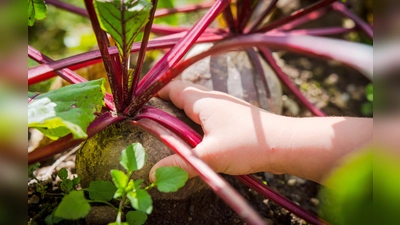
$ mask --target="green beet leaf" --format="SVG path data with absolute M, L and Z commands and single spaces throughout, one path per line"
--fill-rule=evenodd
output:
M 129 192 L 127 195 L 127 197 L 130 201 L 133 208 L 135 208 L 135 209 L 146 213 L 149 214 L 152 212 L 152 201 L 151 197 L 147 192 L 147 191 L 140 189 L 139 189 L 135 191 L 137 192 Z
M 141 225 L 145 223 L 148 217 L 146 216 L 148 215 L 140 211 L 129 211 L 126 215 L 126 221 L 127 221 L 129 225 Z
M 141 144 L 139 143 L 135 143 L 131 145 L 130 145 L 124 150 L 121 152 L 120 163 L 124 168 L 130 172 L 135 171 L 140 169 L 144 166 L 146 158 L 146 155 L 145 150 Z
M 149 13 L 152 7 L 152 4 L 146 0 L 95 0 L 94 4 L 97 16 L 99 20 L 102 29 L 111 35 L 115 41 L 121 55 L 129 55 L 130 50 L 135 38 L 148 21 Z
M 111 170 L 111 173 L 112 179 L 115 185 L 118 189 L 122 189 L 124 190 L 128 183 L 129 178 L 128 177 L 123 171 L 117 170 Z
M 90 205 L 86 199 L 85 199 L 83 191 L 77 191 L 73 190 L 75 191 L 71 191 L 68 195 L 64 196 L 60 203 L 55 211 L 54 216 L 58 217 L 59 218 L 70 220 L 75 220 L 80 218 L 84 218 L 89 212 L 90 208 Z
M 172 167 L 161 167 L 156 170 L 156 180 L 155 184 L 156 184 L 159 191 L 164 192 L 174 192 L 178 190 L 179 188 L 183 187 L 188 178 L 188 176 L 187 172 L 179 167 L 175 167 L 171 166 Z
M 113 197 L 117 189 L 114 185 L 114 184 L 109 181 L 98 180 L 96 181 L 92 181 L 87 189 L 86 189 L 89 193 L 89 195 L 90 199 L 100 201 L 110 201 Z
M 74 138 L 78 139 L 83 138 L 87 138 L 86 130 L 89 125 L 95 118 L 95 113 L 99 113 L 104 103 L 103 99 L 105 92 L 103 79 L 102 79 L 92 81 L 71 85 L 42 94 L 38 96 L 28 104 L 28 127 L 36 128 L 48 137 L 55 140 L 72 132 Z
M 35 21 L 35 20 L 39 20 L 44 19 L 47 13 L 47 8 L 45 3 L 44 0 L 28 0 L 28 26 L 33 26 Z

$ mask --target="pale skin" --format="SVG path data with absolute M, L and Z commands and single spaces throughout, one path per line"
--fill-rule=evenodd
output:
M 192 150 L 216 172 L 234 175 L 248 174 L 258 172 L 268 172 L 276 174 L 291 174 L 317 182 L 321 182 L 326 175 L 334 168 L 339 165 L 344 156 L 362 148 L 372 140 L 373 122 L 370 118 L 337 117 L 309 118 L 297 118 L 287 117 L 270 113 L 227 94 L 207 89 L 203 87 L 179 81 L 173 81 L 158 93 L 160 98 L 171 101 L 179 108 L 184 110 L 187 116 L 202 127 L 204 134 L 203 141 Z M 150 180 L 155 181 L 154 171 L 161 166 L 178 166 L 187 171 L 190 177 L 198 176 L 196 172 L 184 159 L 177 155 L 172 155 L 163 159 L 154 165 L 149 174 Z

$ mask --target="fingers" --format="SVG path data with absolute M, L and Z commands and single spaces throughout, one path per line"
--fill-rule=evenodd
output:
M 177 80 L 171 82 L 161 90 L 158 94 L 159 97 L 163 99 L 172 101 L 175 106 L 181 109 L 183 109 L 190 119 L 199 124 L 200 123 L 197 112 L 193 111 L 193 106 L 198 100 L 207 96 L 208 89 L 202 86 L 192 84 Z
M 158 92 L 158 96 L 164 100 L 175 101 L 178 103 L 176 104 L 182 103 L 183 96 L 181 95 L 185 92 L 184 91 L 191 88 L 195 91 L 196 89 L 204 91 L 207 91 L 208 89 L 202 86 L 193 84 L 179 80 L 176 80 L 172 81 L 161 90 Z

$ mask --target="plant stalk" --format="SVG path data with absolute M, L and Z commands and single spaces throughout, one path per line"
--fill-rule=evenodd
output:
M 29 85 L 37 83 L 48 79 L 55 76 L 55 71 L 68 67 L 69 69 L 73 70 L 77 69 L 100 62 L 102 56 L 99 50 L 94 50 L 89 52 L 84 53 L 73 56 L 49 63 L 47 63 L 28 69 L 28 83 Z M 180 33 L 180 34 L 169 35 L 169 37 L 162 37 L 149 41 L 147 48 L 147 50 L 161 49 L 170 48 L 174 46 L 184 34 Z M 221 40 L 227 37 L 226 35 L 220 35 L 208 34 L 204 37 L 200 37 L 197 43 L 212 42 Z M 117 47 L 114 46 L 109 48 L 110 55 L 117 56 L 119 55 Z M 140 50 L 140 43 L 134 43 L 132 49 L 131 47 L 131 52 L 136 52 Z
M 140 82 L 137 90 L 135 95 L 139 97 L 130 103 L 130 104 L 124 112 L 125 115 L 133 115 L 137 113 L 140 109 L 147 101 L 149 96 L 153 96 L 157 92 L 149 91 L 149 87 L 154 83 L 157 78 L 161 76 L 169 69 L 175 66 L 183 57 L 201 35 L 209 24 L 229 5 L 230 1 L 226 0 L 217 0 L 210 9 L 191 29 L 183 38 L 179 40 L 177 44 L 166 54 L 156 64 L 144 77 Z
M 276 3 L 277 5 L 278 0 L 272 0 L 272 1 L 268 6 L 263 12 L 260 16 L 259 15 L 253 23 L 252 21 L 248 28 L 245 28 L 243 33 L 247 33 L 255 31 L 255 29 L 257 29 L 269 14 L 276 8 Z
M 314 115 L 323 117 L 327 115 L 321 111 L 321 110 L 317 108 L 305 98 L 305 97 L 295 85 L 287 76 L 282 70 L 276 62 L 272 55 L 272 52 L 268 49 L 264 47 L 258 47 L 259 51 L 263 57 L 266 61 L 271 67 L 277 75 L 281 82 L 285 84 L 285 85 L 297 98 L 305 107 L 311 111 Z
M 137 116 L 135 116 L 134 120 L 138 120 L 146 118 L 154 121 L 162 125 L 172 131 L 187 143 L 192 146 L 196 146 L 200 141 L 201 143 L 202 138 L 199 134 L 182 121 L 171 115 L 157 108 L 150 106 L 145 106 Z
M 333 9 L 339 12 L 343 15 L 351 19 L 356 23 L 357 27 L 361 28 L 362 31 L 372 40 L 373 40 L 373 31 L 372 27 L 358 16 L 352 12 L 342 3 L 338 1 L 334 3 L 333 2 L 332 7 Z
M 230 33 L 235 34 L 239 33 L 238 32 L 238 26 L 237 21 L 234 17 L 230 6 L 227 6 L 223 11 L 223 16 L 227 26 L 229 29 Z
M 259 0 L 238 0 L 237 5 L 237 19 L 238 25 L 237 23 L 237 28 L 242 34 L 245 27 L 248 23 L 251 18 L 252 14 L 253 14 L 255 9 L 259 3 L 261 1 Z
M 272 189 L 267 186 L 260 181 L 252 175 L 240 175 L 234 177 L 236 178 L 262 195 L 266 198 L 286 209 L 290 212 L 303 219 L 307 222 L 311 224 L 318 225 L 326 225 L 330 224 L 320 218 L 319 218 L 313 214 L 305 210 L 301 207 Z
M 107 36 L 105 32 L 101 29 L 93 4 L 93 0 L 85 0 L 85 5 L 91 21 L 92 25 L 98 44 L 99 49 L 101 53 L 103 61 L 114 99 L 115 104 L 117 112 L 119 112 L 123 110 L 124 105 L 122 91 L 123 93 L 122 81 L 120 77 L 120 74 L 116 74 L 116 70 L 118 70 L 117 66 L 121 68 L 119 59 L 111 56 L 108 51 L 109 44 Z
M 366 77 L 371 78 L 372 74 L 372 49 L 369 47 L 364 45 L 338 40 L 318 37 L 308 36 L 297 36 L 293 38 L 296 35 L 276 35 L 253 34 L 249 35 L 242 35 L 220 42 L 208 50 L 203 52 L 184 61 L 169 69 L 155 80 L 146 90 L 146 93 L 137 101 L 136 110 L 139 110 L 153 95 L 159 91 L 169 82 L 175 77 L 181 73 L 187 68 L 196 62 L 206 57 L 214 54 L 218 54 L 232 50 L 254 47 L 262 48 L 266 46 L 273 48 L 282 49 L 305 54 L 322 57 L 328 59 L 332 59 L 346 64 L 362 72 Z M 343 50 L 348 48 L 356 49 L 358 50 L 353 51 L 358 53 L 363 52 L 363 54 L 356 54 L 361 57 L 355 58 Z M 315 113 L 322 116 L 319 111 L 314 109 Z M 324 47 L 326 46 L 331 46 L 328 48 Z
M 209 2 L 206 2 L 198 4 L 193 4 L 179 7 L 171 8 L 158 9 L 155 13 L 154 17 L 156 18 L 173 14 L 178 13 L 193 12 L 201 10 L 210 8 L 213 4 L 213 2 L 211 1 L 207 1 Z
M 318 2 L 300 10 L 298 10 L 294 12 L 289 16 L 285 17 L 281 19 L 271 23 L 253 32 L 262 33 L 267 32 L 273 29 L 277 28 L 286 24 L 294 20 L 310 13 L 319 9 L 327 6 L 331 4 L 337 0 L 322 0 Z
M 145 27 L 139 53 L 137 60 L 136 66 L 133 77 L 132 83 L 130 84 L 131 88 L 128 100 L 129 103 L 134 95 L 135 95 L 142 69 L 146 53 L 148 43 L 151 30 L 153 24 L 154 16 L 158 2 L 158 0 L 152 0 L 152 8 L 150 12 L 149 19 L 149 20 Z

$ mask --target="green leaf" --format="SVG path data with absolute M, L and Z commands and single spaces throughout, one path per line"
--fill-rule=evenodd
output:
M 117 189 L 114 185 L 114 184 L 109 181 L 97 180 L 99 181 L 92 181 L 87 189 L 86 189 L 89 193 L 89 195 L 90 199 L 94 200 L 103 201 L 110 201 L 113 197 Z
M 141 189 L 141 184 L 145 181 L 143 179 L 139 179 L 134 182 L 135 190 Z
M 61 168 L 58 173 L 58 177 L 62 180 L 66 180 L 68 177 L 68 172 L 65 168 Z
M 28 166 L 28 177 L 33 179 L 34 177 L 33 172 L 34 174 L 34 171 L 38 169 L 40 167 L 40 163 L 38 161 L 37 163 L 29 165 Z
M 77 177 L 72 180 L 73 182 L 74 187 L 79 184 L 81 180 L 80 177 Z
M 28 26 L 33 26 L 35 20 L 40 20 L 46 17 L 47 12 L 47 8 L 45 3 L 44 0 L 28 0 Z
M 146 158 L 146 155 L 145 150 L 141 144 L 139 143 L 135 143 L 131 145 L 130 145 L 124 150 L 121 152 L 120 163 L 124 168 L 130 172 L 135 171 L 140 169 L 144 166 Z
M 86 199 L 85 199 L 83 191 L 77 191 L 73 190 L 75 191 L 71 191 L 68 195 L 64 196 L 59 205 L 55 211 L 54 215 L 59 218 L 71 220 L 75 220 L 80 218 L 84 218 L 89 212 L 90 208 L 90 205 Z
M 179 25 L 179 19 L 177 14 L 171 14 L 169 15 L 154 19 L 154 23 L 161 24 L 165 24 L 175 26 Z M 174 8 L 175 6 L 174 1 L 172 0 L 164 0 L 162 1 L 158 1 L 157 8 L 157 9 L 166 8 Z
M 129 179 L 127 175 L 122 171 L 118 170 L 111 170 L 111 173 L 112 179 L 115 185 L 118 189 L 125 189 L 128 183 L 128 179 Z
M 103 99 L 105 92 L 103 79 L 71 85 L 39 95 L 28 105 L 28 127 L 35 127 L 48 137 L 55 140 L 72 132 L 74 138 L 87 138 L 86 130 L 89 125 L 95 118 L 95 113 L 99 113 L 104 103 Z
M 125 191 L 124 189 L 117 189 L 117 190 L 114 195 L 113 198 L 116 199 L 121 198 L 123 195 L 124 197 Z
M 48 215 L 45 219 L 45 221 L 46 225 L 51 225 L 56 224 L 62 221 L 64 219 L 60 218 L 59 218 L 55 216 L 54 217 L 54 213 L 57 208 L 57 207 L 54 209 L 53 209 L 52 213 Z
M 127 221 L 129 225 L 141 225 L 145 223 L 148 217 L 146 216 L 148 215 L 140 211 L 129 211 L 126 215 L 126 221 Z
M 125 192 L 129 192 L 133 190 L 135 190 L 135 184 L 133 180 L 129 180 L 128 184 L 125 189 Z
M 139 189 L 135 191 L 137 192 L 130 192 L 127 194 L 127 198 L 130 200 L 132 207 L 136 209 L 137 210 L 150 214 L 152 210 L 152 201 L 151 197 L 147 192 L 147 191 L 140 189 Z
M 74 184 L 73 186 L 73 181 L 69 179 L 65 179 L 67 180 L 63 180 L 61 183 L 61 190 L 66 193 L 69 193 L 72 189 L 73 191 Z
M 362 151 L 358 151 L 346 157 L 343 161 L 340 167 L 331 172 L 329 177 L 325 179 L 324 183 L 328 188 L 322 188 L 319 194 L 321 199 L 329 199 L 329 203 L 323 201 L 321 205 L 321 211 L 327 220 L 339 225 L 350 224 L 371 224 L 368 222 L 373 221 L 374 200 L 373 202 L 373 188 L 372 184 L 373 180 L 373 162 L 375 159 L 375 154 L 370 148 Z
M 171 166 L 172 167 L 161 167 L 156 170 L 156 180 L 155 184 L 156 184 L 159 191 L 164 192 L 174 192 L 176 191 L 184 185 L 188 178 L 188 176 L 187 172 L 179 167 L 175 167 Z
M 102 29 L 111 35 L 114 39 L 121 55 L 129 55 L 130 49 L 136 36 L 147 23 L 152 4 L 146 0 L 95 0 L 94 4 L 97 16 L 99 20 Z

